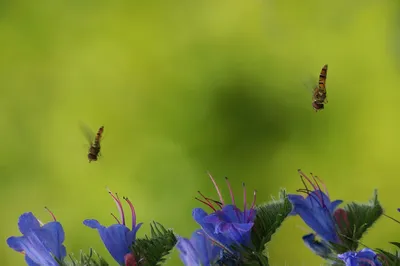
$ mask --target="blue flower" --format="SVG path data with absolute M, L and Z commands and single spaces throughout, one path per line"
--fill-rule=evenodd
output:
M 194 232 L 190 240 L 186 238 L 178 237 L 178 241 L 176 246 L 180 252 L 180 257 L 183 262 L 186 266 L 206 266 L 211 265 L 216 259 L 218 255 L 222 249 L 216 245 L 214 245 L 201 229 Z
M 323 258 L 328 258 L 332 253 L 332 252 L 329 246 L 326 242 L 322 240 L 321 242 L 316 240 L 315 237 L 316 237 L 315 234 L 311 234 L 313 233 L 305 235 L 302 238 L 306 246 L 310 248 L 314 253 L 322 257 Z
M 293 208 L 290 215 L 299 215 L 308 226 L 316 232 L 316 234 L 326 241 L 338 243 L 340 242 L 340 238 L 338 237 L 335 218 L 335 209 L 344 201 L 340 200 L 331 201 L 328 195 L 321 190 L 317 182 L 313 183 L 306 175 L 299 170 L 299 173 L 312 185 L 313 189 L 311 192 L 306 186 L 306 189 L 298 190 L 300 192 L 304 192 L 308 194 L 306 198 L 300 195 L 290 194 L 288 195 L 288 199 L 292 204 Z M 313 175 L 314 180 L 317 179 Z
M 231 187 L 226 177 L 226 179 L 233 204 L 225 204 L 220 191 L 215 181 L 211 175 L 209 175 L 218 193 L 220 201 L 213 200 L 205 197 L 199 192 L 203 199 L 195 198 L 210 207 L 214 211 L 209 214 L 201 208 L 195 208 L 192 213 L 193 218 L 201 227 L 206 235 L 214 242 L 225 250 L 232 254 L 236 253 L 231 249 L 231 245 L 251 247 L 251 232 L 256 215 L 256 210 L 254 209 L 256 196 L 256 192 L 254 190 L 254 198 L 250 209 L 247 209 L 246 196 L 246 191 L 243 183 L 244 195 L 244 208 L 242 212 L 236 205 Z M 220 207 L 220 211 L 216 209 Z
M 25 213 L 20 216 L 18 223 L 19 229 L 23 236 L 18 237 L 12 236 L 7 239 L 7 244 L 14 250 L 25 254 L 25 260 L 28 265 L 33 266 L 45 265 L 54 266 L 58 266 L 58 264 L 54 257 L 61 261 L 66 257 L 66 249 L 63 244 L 65 237 L 63 228 L 61 224 L 57 222 L 53 214 L 46 208 L 53 217 L 54 221 L 47 223 L 42 226 L 35 216 L 30 212 Z
M 134 208 L 132 204 L 129 199 L 124 197 L 130 207 L 132 215 L 132 231 L 125 225 L 125 217 L 121 202 L 118 197 L 113 195 L 111 191 L 108 191 L 115 202 L 119 211 L 121 219 L 121 223 L 113 214 L 113 216 L 116 220 L 118 224 L 114 224 L 108 227 L 101 225 L 97 220 L 91 219 L 84 220 L 83 224 L 93 229 L 97 229 L 104 244 L 109 252 L 115 260 L 120 264 L 124 264 L 125 260 L 124 258 L 126 254 L 130 253 L 130 249 L 136 238 L 136 234 L 140 227 L 141 227 L 142 223 L 136 224 L 136 216 Z
M 358 252 L 351 251 L 341 254 L 338 255 L 338 258 L 345 262 L 346 266 L 382 266 L 382 263 L 378 260 L 378 256 L 375 252 L 370 249 L 366 248 L 365 248 Z

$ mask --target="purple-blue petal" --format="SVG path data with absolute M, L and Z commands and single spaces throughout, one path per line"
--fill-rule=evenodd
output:
M 25 260 L 28 266 L 40 266 L 40 264 L 38 264 L 31 259 L 27 256 L 25 254 Z
M 207 266 L 212 265 L 211 263 L 216 260 L 221 248 L 213 244 L 204 233 L 203 230 L 196 230 L 192 235 L 191 240 L 179 237 L 178 241 L 176 246 L 180 252 L 180 257 L 186 266 L 195 266 L 199 265 Z
M 42 227 L 36 231 L 36 233 L 43 243 L 45 243 L 46 248 L 56 257 L 59 259 L 65 258 L 66 254 L 66 249 L 64 245 L 62 243 L 64 242 L 65 238 L 65 234 L 62 226 L 59 222 L 55 221 L 54 222 L 50 222 L 46 224 Z
M 129 233 L 132 231 L 124 225 L 119 224 L 115 224 L 108 227 L 107 228 L 99 224 L 97 220 L 89 219 L 84 221 L 85 225 L 94 229 L 97 229 L 103 242 L 107 249 L 114 259 L 116 261 L 120 264 L 124 264 L 124 256 L 130 252 L 130 248 L 133 243 L 135 235 L 137 230 L 133 233 Z M 139 225 L 139 229 L 142 224 Z
M 21 238 L 24 238 L 22 237 L 16 237 L 12 236 L 7 239 L 7 242 L 8 246 L 18 252 L 22 252 L 23 250 L 23 249 L 20 244 L 21 240 Z
M 315 235 L 313 234 L 308 234 L 302 237 L 302 238 L 306 246 L 310 248 L 314 253 L 322 257 L 323 258 L 327 258 L 332 252 L 330 248 L 323 242 L 320 242 L 315 239 Z
M 214 241 L 223 246 L 230 251 L 230 246 L 234 245 L 242 245 L 249 246 L 251 243 L 251 230 L 254 224 L 252 220 L 256 217 L 250 216 L 250 212 L 246 211 L 249 217 L 245 217 L 243 212 L 233 205 L 226 205 L 220 210 L 214 212 L 208 215 L 205 211 L 199 208 L 194 209 L 192 215 L 195 220 L 202 228 L 205 234 Z
M 382 264 L 378 259 L 377 255 L 373 250 L 366 248 L 365 248 L 358 252 L 351 251 L 341 254 L 338 255 L 338 258 L 345 262 L 346 266 L 353 266 L 366 265 L 382 266 Z M 369 261 L 372 263 L 368 264 L 367 265 L 368 262 Z M 360 263 L 365 263 L 363 264 Z
M 291 215 L 298 215 L 298 213 L 296 209 L 296 206 L 302 205 L 306 205 L 303 207 L 307 208 L 311 208 L 312 207 L 308 206 L 308 201 L 305 201 L 305 198 L 302 196 L 295 194 L 290 194 L 287 196 L 289 201 L 291 202 L 292 206 L 292 211 L 288 214 Z
M 102 226 L 97 220 L 93 219 L 87 219 L 83 221 L 83 224 L 89 227 L 94 229 L 98 229 L 102 227 Z
M 197 223 L 202 222 L 204 218 L 208 215 L 203 209 L 199 208 L 194 208 L 192 212 L 192 216 Z
M 330 206 L 330 212 L 333 213 L 334 213 L 334 212 L 338 206 L 342 203 L 344 202 L 341 200 L 336 200 L 332 202 Z
M 310 193 L 307 198 L 297 195 L 288 194 L 288 199 L 292 204 L 293 207 L 290 215 L 299 215 L 307 225 L 311 228 L 326 241 L 337 242 L 338 238 L 336 231 L 335 222 L 333 216 L 334 209 L 343 201 L 337 200 L 331 203 L 327 195 L 322 192 L 318 190 Z
M 9 247 L 19 252 L 25 252 L 26 257 L 25 259 L 28 265 L 58 265 L 53 256 L 57 257 L 58 259 L 63 260 L 66 255 L 66 248 L 62 244 L 64 240 L 64 230 L 59 222 L 51 222 L 46 224 L 42 227 L 38 226 L 38 222 L 32 213 L 25 213 L 20 216 L 19 223 L 20 230 L 24 233 L 24 236 L 18 237 L 11 237 L 6 240 Z
M 33 232 L 31 232 L 25 236 L 20 238 L 19 244 L 31 261 L 40 265 L 58 266 L 58 263 L 56 262 L 51 254 L 42 241 L 38 236 L 38 235 Z
M 24 235 L 31 231 L 32 230 L 38 229 L 40 228 L 40 224 L 36 217 L 34 216 L 32 212 L 26 212 L 28 213 L 23 213 L 19 218 L 18 225 L 20 232 Z
M 198 230 L 193 233 L 191 238 L 190 241 L 197 251 L 198 255 L 199 253 L 200 260 L 203 265 L 211 265 L 211 264 L 219 254 L 222 249 L 222 248 L 212 243 L 208 237 L 204 234 L 203 230 Z
M 220 245 L 224 246 L 229 250 L 231 250 L 229 246 L 230 245 L 232 241 L 230 241 L 224 236 L 220 234 L 216 234 L 215 231 L 215 225 L 213 224 L 204 222 L 204 220 L 208 215 L 203 209 L 199 208 L 196 208 L 192 211 L 192 215 L 194 219 L 201 227 L 206 235 L 211 239 L 216 242 Z
M 250 245 L 251 230 L 253 226 L 253 223 L 242 224 L 236 223 L 220 223 L 216 229 L 219 233 L 232 240 L 233 243 L 247 246 Z
M 139 230 L 143 223 L 138 223 L 140 224 L 137 224 L 135 228 L 131 231 L 128 232 L 127 239 L 132 241 L 132 243 L 134 242 L 136 238 L 136 234 L 138 230 Z
M 196 251 L 192 245 L 189 239 L 178 237 L 178 240 L 176 246 L 179 251 L 179 256 L 185 266 L 201 266 L 200 261 L 199 259 Z

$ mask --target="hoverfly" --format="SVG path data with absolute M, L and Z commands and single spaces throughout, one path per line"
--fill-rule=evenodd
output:
M 327 99 L 326 84 L 328 65 L 324 65 L 320 73 L 319 78 L 319 84 L 315 86 L 314 90 L 313 91 L 312 101 L 312 105 L 315 111 L 318 111 L 324 109 L 324 104 L 328 103 Z
M 81 128 L 85 135 L 90 145 L 88 153 L 88 157 L 89 163 L 92 161 L 97 161 L 98 157 L 99 157 L 100 153 L 101 146 L 100 143 L 104 130 L 104 126 L 101 126 L 98 130 L 96 136 L 94 136 L 93 132 L 81 123 Z

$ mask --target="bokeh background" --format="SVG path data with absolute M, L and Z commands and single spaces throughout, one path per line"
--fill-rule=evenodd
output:
M 247 1 L 89 1 L 37 1 L 0 1 L 0 120 L 1 232 L 0 251 L 1 265 L 25 265 L 23 256 L 8 248 L 5 241 L 10 235 L 18 235 L 17 220 L 21 213 L 31 211 L 43 222 L 52 220 L 43 207 L 48 206 L 65 228 L 67 251 L 76 254 L 91 247 L 112 262 L 96 231 L 83 226 L 82 220 L 95 217 L 107 226 L 114 222 L 109 212 L 116 213 L 116 208 L 105 188 L 129 197 L 135 205 L 138 219 L 146 224 L 139 232 L 139 237 L 149 232 L 149 222 L 155 220 L 187 237 L 198 227 L 191 217 L 191 209 L 202 205 L 194 199 L 198 190 L 215 198 L 216 193 L 206 173 L 210 171 L 228 196 L 223 177 L 229 176 L 237 197 L 241 197 L 241 182 L 245 181 L 249 190 L 258 189 L 258 203 L 269 200 L 282 186 L 293 192 L 302 186 L 297 173 L 298 168 L 318 174 L 325 182 L 333 199 L 367 201 L 376 187 L 387 214 L 399 218 L 396 209 L 399 205 L 400 95 L 399 83 L 400 29 L 399 6 L 393 1 L 322 1 L 316 0 L 300 1 L 255 0 Z M 301 236 L 310 231 L 298 217 L 288 219 L 274 236 L 268 248 L 271 266 L 319 265 L 323 262 L 302 244 Z M 369 247 L 390 248 L 388 241 L 399 241 L 399 225 L 383 217 L 361 241 Z M 79 127 L 81 121 L 95 131 L 103 124 L 105 128 L 101 160 L 89 164 L 86 157 L 88 144 Z M 329 102 L 323 111 L 316 113 L 311 108 L 311 89 L 323 64 L 329 64 L 327 84 Z M 166 265 L 181 265 L 176 249 Z

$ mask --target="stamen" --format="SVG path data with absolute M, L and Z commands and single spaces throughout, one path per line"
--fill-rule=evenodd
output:
M 111 212 L 111 216 L 115 219 L 118 224 L 121 224 L 117 217 L 112 213 Z
M 300 169 L 298 169 L 298 173 L 303 177 L 311 184 L 314 189 L 315 192 L 317 190 L 321 191 L 320 188 L 315 185 Z M 320 203 L 322 203 L 322 206 L 325 207 L 325 206 L 322 199 L 322 195 L 319 193 L 320 194 L 319 196 L 317 192 L 317 196 L 318 198 Z
M 325 191 L 325 192 L 329 198 L 329 194 L 327 188 L 325 184 L 321 178 L 317 176 L 314 177 L 320 182 L 318 183 L 321 183 Z
M 314 189 L 315 190 L 317 190 L 317 188 L 314 184 L 301 170 L 302 169 L 298 169 L 298 173 L 308 181 Z
M 209 203 L 206 205 L 210 206 L 208 204 L 212 205 L 213 204 L 209 201 L 210 199 L 206 197 L 199 191 L 198 192 L 203 198 L 204 199 Z
M 55 222 L 56 220 L 56 218 L 54 214 L 46 207 L 44 207 L 50 214 L 52 217 Z
M 247 205 L 247 201 L 246 197 L 247 197 L 245 185 L 244 181 L 242 184 L 243 190 L 243 195 L 244 199 L 243 197 L 244 207 L 244 216 L 243 221 L 246 221 L 246 213 Z
M 311 192 L 305 189 L 299 189 L 295 191 L 300 192 L 306 194 L 309 198 L 310 196 L 313 201 L 311 201 L 311 203 L 312 205 L 314 200 L 319 206 L 320 204 L 320 197 L 319 199 L 318 195 L 311 194 Z
M 204 201 L 196 197 L 195 198 L 195 199 L 210 207 L 215 213 L 216 211 L 216 210 L 212 205 L 211 203 Z
M 208 236 L 208 234 L 207 234 L 203 231 L 196 232 L 198 233 L 196 234 L 202 235 L 209 239 L 211 243 L 221 248 L 231 254 L 234 254 L 229 250 L 224 246 L 224 245 L 220 243 Z
M 310 191 L 308 188 L 307 184 L 305 183 L 304 178 L 300 175 L 301 180 L 305 188 L 305 190 Z
M 231 198 L 232 202 L 232 203 L 235 207 L 236 204 L 235 203 L 234 195 L 230 184 L 227 177 L 225 177 L 226 183 L 227 183 Z
M 256 195 L 257 191 L 255 190 L 254 189 L 253 196 L 253 201 L 251 206 L 249 215 L 248 219 L 250 219 L 250 217 L 251 217 L 254 210 L 256 199 Z
M 208 174 L 214 185 L 216 189 L 220 199 L 220 201 L 224 206 L 225 204 L 222 197 L 221 193 L 215 181 L 209 172 L 208 173 Z
M 216 205 L 222 209 L 223 206 L 221 202 L 208 198 L 207 199 L 209 200 L 216 204 Z
M 311 193 L 310 192 L 308 189 L 297 189 L 296 192 L 299 192 L 307 194 L 307 195 Z
M 312 173 L 310 173 L 318 188 L 320 199 L 323 207 L 325 207 L 324 200 L 322 193 L 322 191 L 320 187 L 318 182 L 317 181 L 316 177 L 314 177 Z
M 129 204 L 131 210 L 132 216 L 132 230 L 134 230 L 136 226 L 136 216 L 134 207 L 130 200 L 126 197 L 124 197 L 125 201 Z
M 107 188 L 107 189 L 109 193 L 113 199 L 117 206 L 117 208 L 120 214 L 121 220 L 123 225 L 125 225 L 125 221 L 124 212 L 122 206 L 122 205 L 119 199 L 113 195 L 111 191 Z

